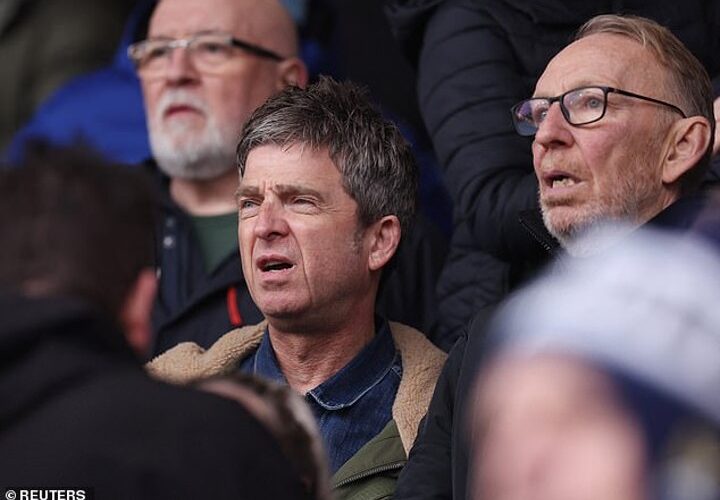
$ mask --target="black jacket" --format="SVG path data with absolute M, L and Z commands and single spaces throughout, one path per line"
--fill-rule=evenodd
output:
M 236 402 L 150 380 L 114 325 L 82 303 L 68 299 L 30 299 L 7 295 L 0 297 L 0 313 L 3 319 L 0 329 L 0 483 L 2 487 L 93 488 L 95 498 L 155 499 L 160 498 L 302 498 L 300 483 L 291 472 L 291 467 L 268 432 Z
M 205 348 L 210 347 L 220 336 L 234 328 L 259 322 L 264 318 L 252 299 L 243 276 L 239 254 L 237 249 L 226 256 L 218 266 L 210 272 L 206 271 L 202 252 L 190 218 L 170 197 L 165 186 L 165 179 L 161 179 L 162 191 L 158 217 L 156 237 L 156 263 L 159 279 L 158 297 L 153 310 L 153 324 L 155 335 L 153 354 L 159 354 L 181 342 L 192 341 Z
M 455 206 L 454 223 L 455 227 L 447 264 L 438 284 L 440 334 L 451 343 L 477 309 L 496 302 L 534 273 L 544 262 L 545 253 L 520 225 L 518 215 L 521 211 L 537 208 L 537 183 L 532 167 L 531 140 L 514 133 L 509 110 L 517 102 L 532 95 L 535 84 L 550 59 L 569 43 L 573 34 L 581 24 L 596 14 L 614 12 L 637 14 L 652 18 L 670 27 L 703 62 L 711 76 L 720 72 L 720 2 L 712 0 L 596 0 L 585 2 L 570 0 L 390 0 L 387 10 L 391 23 L 407 55 L 418 68 L 418 96 L 422 114 Z
M 426 416 L 420 425 L 417 439 L 399 479 L 395 498 L 399 500 L 414 499 L 466 499 L 468 457 L 467 436 L 464 431 L 468 409 L 468 397 L 487 351 L 486 329 L 494 307 L 489 306 L 478 311 L 451 351 L 439 378 Z M 708 228 L 706 235 L 702 227 L 695 227 L 708 204 L 707 197 L 700 195 L 679 200 L 662 212 L 647 224 L 653 228 L 678 231 L 689 231 L 709 237 L 720 249 L 720 241 L 715 228 Z M 537 233 L 532 237 L 542 241 L 553 241 L 542 224 L 536 226 L 539 216 L 533 218 L 525 213 L 525 220 L 530 221 Z M 715 206 L 709 210 L 718 210 Z

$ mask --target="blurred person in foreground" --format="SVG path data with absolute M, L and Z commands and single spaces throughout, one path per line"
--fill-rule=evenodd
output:
M 328 453 L 334 490 L 338 498 L 387 498 L 393 493 L 397 476 L 403 467 L 446 355 L 410 326 L 389 321 L 375 312 L 375 297 L 401 241 L 412 224 L 416 203 L 417 169 L 408 145 L 397 128 L 373 107 L 362 89 L 351 83 L 322 78 L 305 90 L 290 86 L 260 107 L 248 121 L 238 146 L 239 184 L 237 199 L 239 218 L 238 236 L 243 269 L 252 297 L 268 321 L 229 332 L 206 350 L 194 343 L 183 343 L 155 358 L 148 367 L 152 373 L 172 382 L 187 383 L 218 374 L 241 371 L 285 383 L 304 396 L 314 413 Z
M 577 500 L 714 500 L 720 497 L 720 373 L 720 255 L 707 242 L 643 229 L 621 248 L 585 260 L 565 261 L 541 279 L 512 297 L 494 320 L 490 332 L 490 354 L 481 373 L 471 408 L 470 438 L 472 447 L 469 485 L 474 499 Z
M 285 456 L 290 460 L 293 470 L 297 473 L 310 497 L 316 500 L 329 500 L 333 498 L 330 487 L 330 480 L 326 454 L 315 418 L 306 402 L 289 386 L 244 373 L 235 373 L 202 380 L 195 384 L 197 388 L 225 397 L 236 400 L 252 413 L 271 433 L 277 440 Z
M 151 190 L 138 173 L 124 166 L 111 166 L 83 152 L 38 148 L 28 153 L 23 168 L 0 171 L 0 311 L 3 318 L 0 337 L 0 487 L 93 488 L 96 498 L 308 498 L 276 440 L 249 412 L 233 401 L 151 380 L 143 370 L 140 358 L 146 356 L 151 338 L 150 314 L 156 288 L 152 242 L 154 201 Z
M 605 15 L 592 18 L 581 28 L 575 40 L 552 59 L 538 81 L 534 96 L 515 105 L 511 111 L 517 132 L 534 138 L 532 149 L 535 172 L 539 183 L 540 209 L 526 226 L 532 236 L 549 249 L 558 240 L 564 252 L 581 257 L 622 242 L 629 233 L 641 226 L 687 231 L 708 206 L 707 196 L 698 189 L 711 161 L 714 126 L 712 90 L 708 75 L 694 56 L 665 28 L 645 18 Z M 398 485 L 397 498 L 464 498 L 466 489 L 467 450 L 456 429 L 463 421 L 468 394 L 482 355 L 488 311 L 480 311 L 454 346 L 439 380 L 427 417 L 419 431 L 417 443 Z M 604 238 L 588 240 L 581 235 L 610 221 L 623 223 L 603 232 Z

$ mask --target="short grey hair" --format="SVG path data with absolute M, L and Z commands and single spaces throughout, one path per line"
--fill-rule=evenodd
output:
M 667 88 L 687 116 L 701 116 L 708 120 L 710 127 L 710 139 L 706 152 L 697 165 L 682 177 L 681 184 L 684 192 L 692 192 L 699 186 L 710 166 L 716 125 L 713 112 L 713 91 L 708 73 L 699 61 L 670 30 L 654 21 L 639 16 L 606 14 L 594 17 L 580 27 L 576 36 L 576 40 L 595 34 L 610 34 L 622 36 L 638 43 L 648 50 L 668 73 Z
M 409 146 L 397 127 L 383 116 L 370 102 L 364 89 L 358 85 L 350 82 L 338 82 L 328 77 L 320 77 L 318 82 L 304 89 L 290 86 L 271 98 L 254 112 L 244 127 L 237 149 L 237 159 L 240 175 L 244 174 L 247 158 L 251 150 L 263 145 L 291 146 L 297 144 L 320 150 L 327 149 L 329 156 L 342 175 L 343 188 L 358 204 L 359 223 L 366 227 L 387 215 L 397 215 L 404 235 L 409 229 L 415 214 L 418 179 L 417 166 Z

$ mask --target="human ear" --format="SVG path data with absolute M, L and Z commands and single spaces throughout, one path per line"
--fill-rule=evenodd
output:
M 372 236 L 368 258 L 368 266 L 371 271 L 375 271 L 380 269 L 387 264 L 396 252 L 400 242 L 401 232 L 400 222 L 397 216 L 392 215 L 388 215 L 375 222 L 369 229 Z
M 157 279 L 154 271 L 149 268 L 141 270 L 127 295 L 120 312 L 119 320 L 127 341 L 136 353 L 143 359 L 149 352 L 152 338 L 151 313 L 157 290 Z
M 278 69 L 277 90 L 279 91 L 290 85 L 296 86 L 304 88 L 307 84 L 309 77 L 307 68 L 302 60 L 296 57 L 291 57 L 278 63 Z
M 663 167 L 662 181 L 666 184 L 673 184 L 696 165 L 706 153 L 710 142 L 710 125 L 706 118 L 698 116 L 694 116 L 677 121 L 673 126 L 669 134 L 669 143 Z

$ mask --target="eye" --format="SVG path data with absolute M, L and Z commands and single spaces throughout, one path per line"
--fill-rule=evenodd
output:
M 158 44 L 158 45 L 148 47 L 145 54 L 144 59 L 149 62 L 160 59 L 167 56 L 171 49 L 166 45 L 162 45 Z
M 243 198 L 238 201 L 238 205 L 239 215 L 241 218 L 245 218 L 253 216 L 258 212 L 260 204 L 255 200 L 251 199 Z
M 302 205 L 309 204 L 313 204 L 314 206 L 314 201 L 308 198 L 300 197 L 293 199 L 293 203 L 296 204 Z
M 603 104 L 603 99 L 593 95 L 588 95 L 582 97 L 581 104 L 582 106 L 589 109 L 594 109 L 601 108 Z
M 544 104 L 536 105 L 532 110 L 531 116 L 531 121 L 535 123 L 535 124 L 539 124 L 543 122 L 547 115 L 548 111 L 548 106 Z
M 311 197 L 303 196 L 299 196 L 297 197 L 293 197 L 290 201 L 291 206 L 294 211 L 301 213 L 315 213 L 318 208 L 317 200 Z
M 587 111 L 595 111 L 603 108 L 604 104 L 604 94 L 594 89 L 582 89 L 567 95 L 565 101 L 566 106 L 570 109 L 578 112 Z
M 206 39 L 197 40 L 195 46 L 195 51 L 202 57 L 216 59 L 214 60 L 228 58 L 230 55 L 231 47 L 225 42 L 220 40 Z

